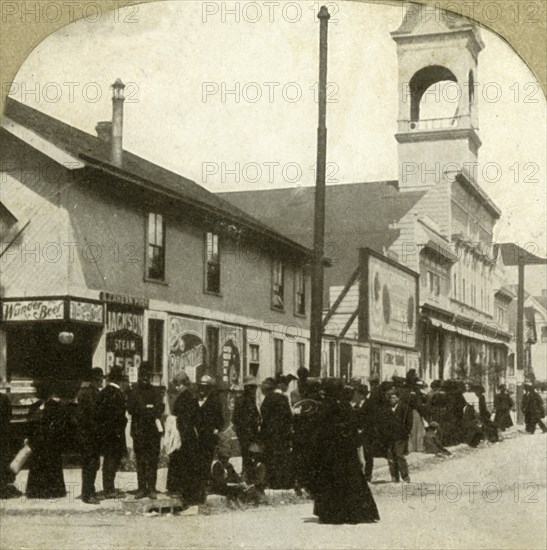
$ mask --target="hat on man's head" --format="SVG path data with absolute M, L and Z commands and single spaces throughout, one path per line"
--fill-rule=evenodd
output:
M 246 375 L 243 379 L 243 386 L 258 386 L 258 381 L 255 376 L 250 375 Z
M 123 367 L 122 367 L 118 365 L 115 365 L 111 367 L 111 368 L 108 375 L 108 380 L 114 382 L 122 382 L 124 378 L 124 374 Z
M 208 375 L 204 375 L 200 378 L 199 383 L 199 385 L 206 386 L 214 386 L 215 384 L 215 379 L 212 377 Z
M 153 369 L 151 365 L 146 361 L 142 361 L 139 367 L 139 376 L 143 376 L 150 377 L 153 373 Z
M 298 379 L 304 380 L 308 378 L 309 376 L 309 370 L 305 367 L 299 367 L 296 373 L 298 377 Z
M 284 377 L 286 383 L 290 383 L 292 381 L 297 381 L 298 379 L 299 378 L 295 376 L 291 373 L 290 373 Z
M 275 389 L 277 385 L 276 381 L 273 378 L 269 377 L 262 381 L 261 386 L 262 389 Z
M 90 380 L 101 380 L 104 378 L 104 374 L 103 370 L 99 367 L 95 367 L 91 369 L 90 378 Z
M 173 379 L 174 384 L 178 386 L 179 385 L 187 385 L 191 382 L 187 373 L 183 371 L 182 371 L 176 375 Z

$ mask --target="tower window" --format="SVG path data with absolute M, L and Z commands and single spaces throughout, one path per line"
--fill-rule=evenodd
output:
M 475 88 L 473 72 L 471 70 L 469 73 L 468 85 L 469 89 L 469 103 L 470 105 L 474 103 L 475 95 Z

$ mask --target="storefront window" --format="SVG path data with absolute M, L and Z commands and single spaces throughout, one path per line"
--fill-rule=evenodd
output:
M 274 341 L 275 368 L 275 374 L 277 375 L 283 373 L 283 340 L 281 339 L 275 338 Z
M 297 368 L 300 368 L 305 367 L 305 343 L 299 342 L 297 344 Z
M 163 345 L 164 323 L 162 320 L 153 319 L 149 319 L 148 324 L 148 361 L 153 370 L 153 382 L 161 385 L 163 368 Z
M 260 349 L 259 345 L 255 344 L 250 344 L 250 349 L 249 368 L 251 376 L 258 376 L 258 374 L 260 363 Z
M 216 233 L 207 232 L 205 239 L 205 289 L 207 292 L 220 293 L 220 270 L 219 237 Z

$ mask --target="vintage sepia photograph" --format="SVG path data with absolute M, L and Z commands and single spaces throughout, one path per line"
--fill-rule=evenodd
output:
M 1 40 L 0 193 L 0 550 L 148 549 L 329 550 L 391 549 L 532 550 L 547 546 L 547 132 L 546 87 L 547 3 L 543 0 L 294 0 L 256 1 L 158 0 L 0 0 Z

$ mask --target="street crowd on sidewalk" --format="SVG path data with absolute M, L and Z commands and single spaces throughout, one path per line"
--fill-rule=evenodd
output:
M 482 440 L 492 443 L 500 441 L 500 432 L 512 426 L 513 397 L 502 384 L 494 400 L 495 416 L 488 410 L 483 387 L 452 380 L 431 382 L 430 392 L 413 369 L 403 378 L 394 376 L 391 381 L 370 380 L 370 388 L 361 381 L 311 378 L 306 368 L 298 369 L 298 378 L 291 375 L 265 379 L 261 384 L 250 374 L 243 379 L 243 393 L 236 400 L 230 428 L 226 431 L 223 407 L 215 380 L 206 374 L 195 385 L 183 371 L 170 382 L 165 401 L 163 388 L 151 384 L 152 370 L 146 361 L 140 365 L 138 382 L 127 391 L 122 369 L 113 366 L 103 389 L 103 370 L 95 368 L 78 393 L 76 413 L 70 416 L 53 380 L 36 386 L 39 399 L 29 412 L 28 435 L 20 452 L 9 447 L 11 407 L 6 395 L 0 394 L 0 490 L 2 499 L 21 494 L 12 483 L 26 461 L 29 470 L 25 496 L 40 499 L 60 498 L 67 495 L 63 475 L 64 440 L 75 433 L 79 448 L 82 480 L 81 502 L 99 506 L 102 500 L 120 497 L 114 480 L 128 451 L 125 432 L 129 414 L 131 418 L 130 432 L 135 453 L 138 489 L 134 499 L 158 499 L 157 476 L 162 444 L 168 457 L 167 494 L 180 500 L 183 509 L 197 504 L 202 513 L 208 513 L 207 494 L 221 494 L 231 507 L 267 502 L 265 489 L 293 490 L 300 496 L 305 490 L 314 502 L 314 512 L 322 523 L 362 523 L 379 521 L 379 514 L 368 484 L 373 480 L 375 457 L 387 458 L 392 482 L 411 481 L 406 456 L 409 452 L 423 452 L 441 457 L 451 456 L 446 447 L 464 443 L 476 448 Z M 527 432 L 533 434 L 538 426 L 545 433 L 543 400 L 531 384 L 526 384 L 522 406 Z M 243 469 L 239 474 L 229 460 L 234 453 L 230 433 L 237 435 Z M 97 492 L 95 483 L 102 455 L 102 492 Z M 297 388 L 289 393 L 289 384 L 296 380 Z M 264 397 L 258 404 L 258 388 Z

